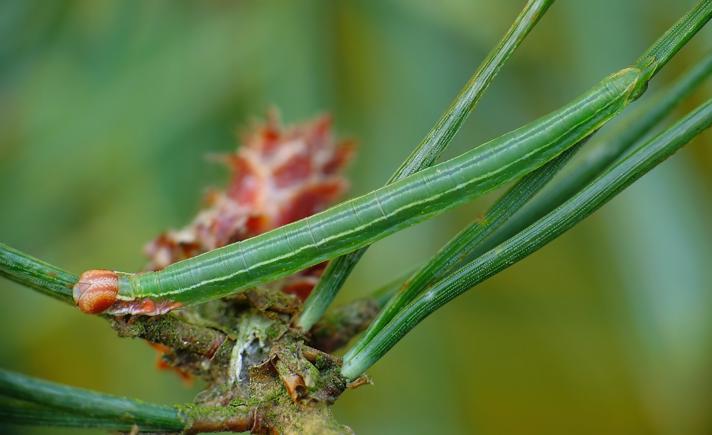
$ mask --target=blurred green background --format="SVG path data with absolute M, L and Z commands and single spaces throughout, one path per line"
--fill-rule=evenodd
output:
M 351 166 L 352 195 L 380 186 L 432 124 L 519 11 L 525 0 L 241 1 L 4 1 L 0 2 L 0 240 L 75 272 L 96 266 L 135 271 L 143 266 L 142 245 L 163 229 L 183 226 L 196 212 L 205 189 L 225 182 L 226 171 L 202 157 L 234 149 L 234 131 L 273 105 L 280 108 L 285 122 L 295 122 L 325 111 L 332 112 L 338 133 L 359 140 L 358 160 Z M 712 136 L 707 133 L 566 236 L 432 315 L 370 371 L 376 385 L 346 393 L 334 408 L 340 420 L 362 434 L 510 434 L 712 434 L 712 240 Z M 570 0 L 557 2 L 503 70 L 448 152 L 449 157 L 558 107 L 607 74 L 631 62 L 694 2 L 687 0 Z M 185 387 L 174 374 L 154 369 L 155 353 L 143 342 L 117 339 L 105 322 L 3 280 L 0 310 L 0 366 L 60 382 L 165 403 L 190 401 L 200 386 Z M 378 243 L 362 261 L 340 299 L 356 298 L 428 257 L 456 231 L 484 210 L 491 196 Z M 668 83 L 705 54 L 712 41 L 712 29 L 704 29 L 655 81 L 653 89 Z M 67 434 L 79 431 L 12 427 L 0 425 L 0 433 Z M 711 94 L 709 84 L 686 103 L 678 115 Z

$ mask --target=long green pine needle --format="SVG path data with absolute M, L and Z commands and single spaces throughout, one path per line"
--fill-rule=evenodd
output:
M 572 160 L 554 175 L 553 181 L 548 183 L 500 226 L 493 230 L 493 234 L 480 243 L 463 246 L 461 251 L 457 252 L 458 264 L 470 261 L 522 230 L 551 211 L 576 193 L 648 133 L 676 107 L 708 78 L 712 72 L 712 53 L 694 66 L 682 77 L 669 87 L 655 94 L 641 106 L 623 114 L 613 128 L 576 153 Z M 446 252 L 444 247 L 427 263 L 386 283 L 373 292 L 385 314 L 385 307 L 395 302 L 391 300 L 398 290 L 402 291 L 404 287 L 410 288 L 418 285 L 417 275 L 427 275 L 428 265 L 436 261 L 436 257 Z M 380 328 L 377 323 L 382 325 L 386 323 L 381 317 L 393 318 L 381 313 L 349 353 L 354 353 L 365 345 Z M 438 271 L 430 276 L 426 284 L 435 282 L 447 274 Z M 490 219 L 485 218 L 483 224 L 489 223 Z M 548 170 L 546 166 L 536 172 Z M 556 163 L 551 161 L 548 166 Z
M 389 300 L 378 316 L 371 324 L 357 344 L 346 354 L 345 358 L 359 351 L 389 321 L 405 306 L 426 288 L 430 282 L 446 276 L 463 261 L 463 257 L 468 251 L 469 246 L 476 245 L 494 231 L 518 210 L 544 186 L 548 183 L 551 179 L 570 159 L 578 150 L 582 144 L 578 144 L 543 167 L 529 174 L 518 182 L 496 201 L 494 205 L 489 209 L 481 220 L 470 225 L 454 237 L 428 262 L 403 284 L 399 292 Z
M 402 310 L 360 351 L 344 360 L 342 374 L 349 379 L 356 378 L 377 361 L 405 335 L 423 319 L 454 298 L 539 249 L 591 214 L 617 194 L 671 155 L 697 135 L 712 124 L 712 100 L 709 100 L 669 129 L 637 148 L 624 159 L 620 161 L 577 194 L 553 211 L 510 239 L 460 269 L 455 273 L 436 283 L 427 291 Z
M 493 235 L 482 244 L 468 254 L 468 259 L 473 259 L 522 230 L 561 204 L 585 186 L 647 134 L 678 106 L 680 102 L 712 74 L 712 53 L 698 63 L 688 72 L 667 89 L 655 94 L 650 101 L 644 101 L 642 106 L 631 112 L 623 115 L 620 121 L 610 131 L 578 153 L 571 163 L 562 169 L 550 183 L 509 220 L 495 231 Z
M 33 415 L 51 420 L 64 420 L 68 424 L 72 421 L 78 424 L 83 420 L 94 421 L 98 423 L 112 422 L 116 425 L 125 426 L 137 425 L 160 429 L 164 431 L 180 431 L 188 426 L 188 419 L 175 407 L 148 403 L 140 401 L 58 384 L 0 369 L 0 396 L 15 399 L 16 403 L 5 400 L 6 405 L 13 403 L 17 408 L 18 414 Z M 27 401 L 27 406 L 21 403 Z
M 49 407 L 45 407 L 22 401 L 0 397 L 0 421 L 8 424 L 38 426 L 82 428 L 99 428 L 107 430 L 130 432 L 135 426 L 146 432 L 163 432 L 174 429 L 174 425 L 153 425 L 144 423 L 139 425 L 129 419 L 123 418 L 95 417 Z
M 420 143 L 386 183 L 389 184 L 406 177 L 432 165 L 443 152 L 504 64 L 555 0 L 529 0 L 502 39 L 488 55 L 448 108 Z M 366 251 L 367 247 L 337 258 L 330 261 L 319 282 L 305 303 L 303 311 L 298 321 L 298 326 L 304 330 L 310 329 L 313 324 L 320 319 L 360 259 Z
M 365 333 L 347 353 L 344 358 L 350 357 L 361 350 L 397 313 L 430 285 L 451 273 L 461 264 L 471 261 L 518 232 L 562 203 L 602 172 L 609 165 L 662 120 L 680 101 L 700 84 L 712 71 L 712 54 L 701 61 L 673 86 L 669 89 L 654 96 L 652 100 L 637 110 L 624 116 L 611 132 L 587 147 L 557 174 L 558 168 L 537 179 L 539 173 L 547 170 L 546 166 L 526 177 L 500 198 L 484 217 L 484 222 L 472 224 L 457 235 L 437 253 L 409 279 L 405 282 L 400 290 L 387 304 Z M 653 47 L 665 46 L 659 40 Z M 555 175 L 554 182 L 546 183 Z M 649 55 L 650 49 L 641 59 Z M 669 31 L 668 36 L 676 33 Z M 672 29 L 680 29 L 677 25 Z
M 72 287 L 76 282 L 78 277 L 68 272 L 1 243 L 0 244 L 0 275 L 6 278 L 36 290 L 42 293 L 65 302 L 72 303 Z

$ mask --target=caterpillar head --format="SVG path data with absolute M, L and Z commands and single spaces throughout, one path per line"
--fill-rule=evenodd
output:
M 107 270 L 90 270 L 81 274 L 79 281 L 73 286 L 73 298 L 79 309 L 84 312 L 90 314 L 98 314 L 108 309 L 117 299 L 117 295 L 119 290 L 118 283 L 118 276 L 115 272 Z

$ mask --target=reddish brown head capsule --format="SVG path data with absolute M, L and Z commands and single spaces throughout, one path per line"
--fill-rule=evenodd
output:
M 98 314 L 108 309 L 116 300 L 119 289 L 118 284 L 118 275 L 114 272 L 107 270 L 91 270 L 82 273 L 77 283 L 73 289 L 73 298 L 79 309 L 84 312 L 90 314 Z

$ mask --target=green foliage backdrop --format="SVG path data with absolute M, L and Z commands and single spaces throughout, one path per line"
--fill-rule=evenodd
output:
M 353 194 L 380 187 L 420 139 L 516 15 L 524 1 L 447 0 L 391 0 L 375 2 L 289 1 L 142 2 L 138 1 L 7 1 L 0 5 L 0 240 L 76 272 L 103 265 L 132 271 L 142 266 L 141 245 L 165 228 L 182 226 L 195 214 L 205 187 L 223 183 L 226 172 L 203 156 L 235 148 L 234 133 L 274 104 L 288 123 L 325 111 L 332 112 L 339 133 L 359 139 L 358 161 L 352 166 Z M 377 385 L 349 392 L 336 404 L 337 417 L 360 433 L 692 434 L 712 432 L 712 323 L 708 314 L 712 306 L 712 226 L 712 150 L 708 133 L 565 237 L 434 314 L 370 371 Z M 604 75 L 630 62 L 693 2 L 673 0 L 572 0 L 557 2 L 503 70 L 451 148 L 451 156 L 560 106 Z M 198 387 L 184 387 L 172 373 L 158 372 L 153 367 L 154 352 L 142 342 L 117 339 L 106 323 L 3 280 L 0 310 L 0 366 L 47 379 L 158 402 L 189 401 Z M 354 298 L 426 259 L 454 233 L 486 208 L 488 198 L 375 244 L 355 271 L 340 299 Z M 707 28 L 679 54 L 655 85 L 664 84 L 703 57 L 712 40 Z M 74 433 L 60 430 L 2 427 L 2 433 Z M 712 90 L 709 84 L 682 107 L 686 112 Z

